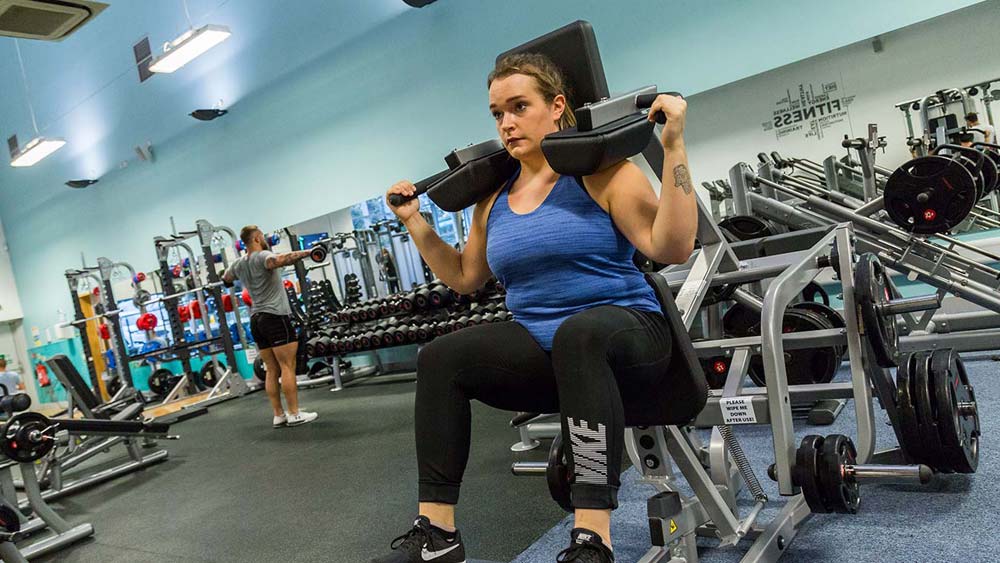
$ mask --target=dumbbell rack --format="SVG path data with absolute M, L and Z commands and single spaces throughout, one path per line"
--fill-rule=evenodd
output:
M 337 315 L 339 324 L 319 331 L 306 345 L 312 357 L 323 358 L 333 367 L 336 379 L 335 392 L 344 386 L 340 378 L 338 357 L 352 353 L 372 352 L 397 346 L 410 345 L 420 346 L 435 337 L 473 324 L 477 313 L 484 317 L 494 311 L 499 311 L 488 320 L 496 322 L 510 318 L 501 301 L 495 300 L 500 286 L 491 280 L 483 290 L 470 296 L 460 296 L 449 290 L 440 282 L 419 286 L 409 293 L 363 302 L 342 310 Z M 431 294 L 439 290 L 446 294 L 440 302 L 446 305 L 432 305 Z M 377 373 L 383 371 L 375 353 Z M 376 343 L 371 340 L 375 335 L 380 339 Z M 427 334 L 421 337 L 418 328 Z M 336 346 L 331 350 L 326 347 L 331 344 Z M 479 301 L 492 301 L 488 305 Z
M 926 237 L 911 234 L 877 217 L 882 208 L 881 197 L 866 203 L 834 192 L 807 188 L 769 161 L 760 164 L 756 173 L 748 164 L 740 163 L 729 170 L 736 208 L 796 228 L 805 228 L 849 222 L 855 226 L 859 252 L 872 252 L 894 269 L 907 275 L 909 279 L 922 281 L 938 289 L 938 295 L 952 294 L 986 309 L 982 311 L 948 314 L 928 312 L 918 318 L 908 314 L 902 316 L 902 333 L 908 334 L 924 332 L 903 338 L 903 349 L 911 351 L 933 346 L 954 348 L 963 351 L 995 349 L 1000 327 L 1000 271 L 986 264 L 1000 261 L 1000 257 L 952 237 L 935 235 L 942 245 Z

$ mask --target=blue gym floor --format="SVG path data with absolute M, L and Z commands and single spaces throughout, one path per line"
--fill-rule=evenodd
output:
M 1000 465 L 995 454 L 1000 448 L 993 422 L 1000 419 L 1000 364 L 986 355 L 963 354 L 978 401 L 982 429 L 980 463 L 976 475 L 939 475 L 929 486 L 863 485 L 861 511 L 856 515 L 818 514 L 807 521 L 781 561 L 814 563 L 828 561 L 899 562 L 952 561 L 994 563 L 1000 560 L 1000 535 L 996 528 L 996 519 L 1000 511 Z M 651 487 L 637 482 L 637 473 L 633 467 L 623 477 L 619 509 L 613 514 L 612 533 L 617 563 L 633 563 L 643 556 L 649 547 L 649 534 L 646 519 L 646 499 L 653 494 Z M 779 511 L 785 500 L 777 494 L 776 484 L 766 477 L 766 468 L 772 460 L 771 434 L 768 427 L 736 427 L 736 433 L 771 501 L 759 522 L 767 522 Z M 567 545 L 573 518 L 567 517 L 516 558 L 515 563 L 551 563 L 557 553 Z M 854 437 L 856 432 L 853 404 L 849 402 L 834 425 L 823 427 L 811 427 L 796 423 L 796 435 L 841 433 Z M 746 541 L 734 548 L 713 548 L 718 543 L 700 539 L 702 561 L 709 563 L 737 562 L 750 544 Z M 895 438 L 883 411 L 876 408 L 877 450 L 895 446 Z M 753 504 L 744 490 L 743 506 L 749 509 Z M 847 379 L 843 370 L 838 378 Z

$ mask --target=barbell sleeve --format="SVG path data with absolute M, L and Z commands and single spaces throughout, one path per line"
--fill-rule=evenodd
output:
M 886 316 L 899 315 L 909 313 L 925 311 L 940 308 L 941 304 L 941 296 L 936 293 L 925 296 L 921 296 L 891 300 L 881 308 L 881 313 Z
M 544 476 L 546 473 L 548 464 L 545 462 L 514 462 L 511 467 L 512 474 L 516 476 Z
M 844 478 L 860 483 L 914 484 L 928 484 L 933 477 L 933 470 L 926 465 L 843 465 Z

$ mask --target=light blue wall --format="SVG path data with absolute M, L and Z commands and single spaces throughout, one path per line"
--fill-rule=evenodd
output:
M 10 182 L 10 174 L 0 176 L 0 218 L 5 226 L 26 318 L 25 328 L 55 324 L 57 306 L 70 310 L 63 269 L 77 266 L 81 250 L 91 262 L 100 254 L 149 270 L 155 263 L 151 237 L 169 232 L 169 217 L 174 215 L 181 230 L 191 228 L 196 217 L 236 227 L 251 221 L 272 229 L 339 209 L 377 194 L 400 177 L 418 178 L 442 168 L 441 156 L 453 148 L 495 134 L 486 110 L 485 76 L 496 53 L 576 19 L 587 19 L 594 24 L 613 91 L 656 82 L 663 88 L 691 94 L 975 3 L 970 1 L 939 2 L 842 0 L 838 3 L 757 1 L 632 1 L 442 0 L 430 8 L 408 11 L 317 59 L 314 65 L 287 73 L 270 85 L 243 97 L 222 120 L 192 127 L 168 139 L 156 139 L 156 162 L 109 172 L 90 190 L 41 190 L 49 161 Z M 275 50 L 298 42 L 292 38 L 269 37 Z M 287 11 L 295 11 L 296 2 L 284 2 Z M 232 2 L 252 6 L 260 2 Z

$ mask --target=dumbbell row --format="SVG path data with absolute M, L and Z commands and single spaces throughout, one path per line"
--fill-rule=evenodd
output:
M 453 304 L 464 304 L 478 302 L 495 295 L 484 291 L 478 291 L 468 295 L 462 295 L 449 289 L 441 283 L 424 287 L 400 296 L 391 296 L 367 301 L 352 307 L 346 308 L 339 313 L 338 319 L 342 322 L 358 322 L 366 320 L 372 320 L 395 313 L 448 307 Z
M 470 326 L 488 323 L 510 321 L 513 315 L 506 311 L 495 314 L 464 316 L 451 320 L 415 325 L 399 325 L 387 329 L 371 330 L 359 335 L 347 335 L 340 337 L 321 336 L 309 340 L 306 345 L 307 354 L 312 357 L 317 357 L 398 345 L 423 342 Z
M 318 329 L 315 336 L 326 336 L 332 338 L 354 337 L 371 331 L 384 330 L 395 327 L 411 325 L 421 325 L 427 323 L 444 322 L 457 319 L 464 316 L 470 318 L 475 315 L 497 314 L 505 309 L 496 303 L 486 307 L 466 308 L 451 311 L 441 310 L 424 314 L 419 314 L 402 317 L 391 317 L 378 322 L 372 321 L 368 322 L 363 325 L 346 325 L 330 326 Z
M 381 321 L 376 327 L 382 324 L 393 325 L 409 324 L 445 320 L 449 318 L 457 318 L 463 315 L 471 317 L 476 314 L 483 315 L 490 313 L 496 314 L 502 311 L 507 311 L 504 302 L 493 302 L 488 304 L 457 305 L 443 309 L 431 310 L 414 314 L 406 313 L 402 316 L 398 314 L 391 317 L 362 319 L 359 323 L 371 323 L 377 321 Z M 350 332 L 363 332 L 373 327 L 357 326 L 349 326 L 345 329 Z

